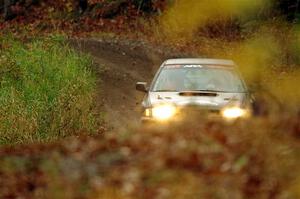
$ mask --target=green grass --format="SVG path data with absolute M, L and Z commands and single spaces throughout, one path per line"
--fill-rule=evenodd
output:
M 24 43 L 18 40 L 6 37 L 0 40 L 0 121 L 0 144 L 11 144 L 57 140 L 58 138 L 83 132 L 91 133 L 94 131 L 97 122 L 93 119 L 93 95 L 95 87 L 95 80 L 89 68 L 93 62 L 88 56 L 77 53 L 66 45 L 62 37 L 55 37 L 40 39 Z

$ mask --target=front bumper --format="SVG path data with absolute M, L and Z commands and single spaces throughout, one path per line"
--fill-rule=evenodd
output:
M 163 121 L 152 117 L 144 116 L 141 117 L 141 122 L 144 124 L 154 124 L 152 123 L 159 124 L 172 124 L 177 123 L 196 122 L 201 122 L 209 120 L 220 121 L 225 121 L 225 120 L 224 116 L 223 118 L 220 111 L 218 110 L 210 111 L 206 111 L 200 110 L 202 111 L 192 110 L 181 110 L 180 112 L 168 119 Z

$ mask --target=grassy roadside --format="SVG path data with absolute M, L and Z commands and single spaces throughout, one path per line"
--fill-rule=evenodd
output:
M 52 37 L 26 42 L 7 37 L 0 39 L 0 136 L 0 144 L 10 144 L 34 142 L 49 141 L 81 132 L 93 133 L 97 123 L 93 117 L 93 95 L 95 87 L 95 80 L 89 68 L 93 62 L 88 56 L 79 54 L 64 44 L 62 37 Z

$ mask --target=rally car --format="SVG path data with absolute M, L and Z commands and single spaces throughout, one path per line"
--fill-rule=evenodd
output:
M 146 82 L 140 82 L 136 83 L 136 90 L 145 92 L 145 96 L 142 102 L 142 114 L 141 118 L 142 122 L 157 121 L 155 122 L 177 121 L 191 116 L 191 112 L 198 112 L 208 117 L 216 117 L 228 120 L 234 120 L 238 118 L 245 118 L 251 116 L 251 96 L 246 86 L 244 81 L 238 71 L 235 63 L 231 60 L 211 59 L 204 59 L 200 58 L 186 59 L 170 59 L 165 61 L 160 67 L 149 87 Z

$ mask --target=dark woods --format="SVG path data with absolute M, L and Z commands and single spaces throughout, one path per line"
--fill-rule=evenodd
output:
M 85 12 L 88 6 L 88 1 L 86 0 L 74 0 L 75 10 L 80 13 L 81 13 Z
M 74 12 L 79 13 L 77 14 L 82 14 L 88 10 L 92 10 L 93 7 L 100 7 L 104 4 L 110 4 L 115 7 L 116 5 L 121 6 L 125 4 L 131 4 L 135 6 L 139 12 L 145 12 L 147 13 L 160 11 L 160 9 L 170 2 L 172 3 L 174 0 L 169 1 L 163 0 L 116 0 L 92 1 L 95 3 L 92 3 L 87 0 L 70 0 L 73 4 L 74 8 Z M 278 14 L 284 17 L 287 21 L 292 22 L 296 22 L 300 17 L 300 0 L 273 0 L 274 4 L 273 9 L 271 12 L 272 13 Z M 17 10 L 16 5 L 20 5 L 25 7 L 25 13 L 27 8 L 34 4 L 44 1 L 45 0 L 0 0 L 0 12 L 5 20 L 10 20 L 20 14 L 18 8 Z
M 26 12 L 26 9 L 35 4 L 37 4 L 41 2 L 41 0 L 0 0 L 0 14 L 2 11 L 2 13 L 4 20 L 10 20 L 14 18 L 18 15 L 20 14 L 20 13 L 17 8 L 20 6 L 23 8 L 23 12 Z M 77 12 L 81 14 L 87 9 L 88 5 L 88 1 L 86 0 L 73 0 L 73 3 L 75 12 Z
M 134 6 L 140 11 L 147 12 L 151 12 L 155 10 L 154 8 L 157 3 L 158 0 L 124 0 L 104 1 L 100 1 L 96 3 L 91 3 L 90 4 L 88 0 L 70 0 L 73 4 L 74 8 L 73 10 L 75 13 L 82 14 L 89 9 L 90 11 L 94 7 L 101 7 L 106 4 L 109 4 L 114 7 L 124 5 L 124 3 L 136 5 Z M 5 20 L 10 20 L 14 18 L 21 13 L 16 8 L 19 6 L 23 7 L 24 12 L 26 12 L 26 8 L 30 7 L 31 5 L 39 3 L 43 1 L 44 0 L 0 0 L 0 12 L 4 19 Z M 163 0 L 159 0 L 159 2 L 166 2 Z
M 300 0 L 275 0 L 275 9 L 280 12 L 280 14 L 284 16 L 287 21 L 291 22 L 295 22 L 299 20 L 300 18 Z
M 0 0 L 0 14 L 1 12 L 4 19 L 5 20 L 10 20 L 14 18 L 21 13 L 20 9 L 18 9 L 18 5 L 22 5 L 24 10 L 22 10 L 22 12 L 26 12 L 26 8 L 28 8 L 33 5 L 38 3 L 40 1 L 38 0 Z

